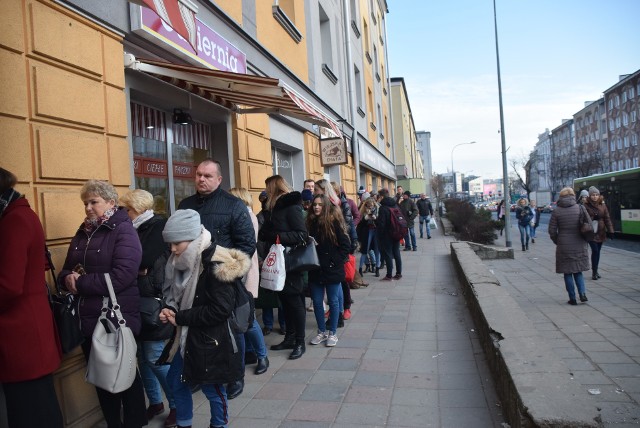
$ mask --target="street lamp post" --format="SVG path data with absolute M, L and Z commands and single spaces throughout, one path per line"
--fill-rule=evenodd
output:
M 455 194 L 457 190 L 456 189 L 455 176 L 453 158 L 454 149 L 459 146 L 464 145 L 469 145 L 474 144 L 477 142 L 473 141 L 472 142 L 462 143 L 458 144 L 454 146 L 453 147 L 451 151 L 451 169 L 453 188 L 453 193 Z

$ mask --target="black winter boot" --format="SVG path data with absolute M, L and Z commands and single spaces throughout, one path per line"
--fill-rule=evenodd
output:
M 289 357 L 289 359 L 293 360 L 299 358 L 305 353 L 306 349 L 305 345 L 304 340 L 300 341 L 295 341 L 295 343 L 292 351 Z
M 279 344 L 273 345 L 269 348 L 272 350 L 281 350 L 294 349 L 295 343 L 295 339 L 293 334 L 286 333 L 285 336 L 284 340 Z
M 376 267 L 375 270 L 375 277 L 379 277 L 380 276 L 379 271 L 380 268 Z

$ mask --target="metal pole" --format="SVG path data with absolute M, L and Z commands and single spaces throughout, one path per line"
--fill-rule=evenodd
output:
M 506 150 L 506 146 L 504 126 L 503 103 L 502 99 L 501 80 L 499 55 L 497 22 L 496 7 L 496 1 L 493 0 L 494 16 L 495 40 L 496 50 L 497 70 L 499 101 L 500 123 L 501 144 L 503 169 L 503 194 L 505 201 L 505 244 L 507 248 L 512 247 L 511 235 L 511 231 L 510 227 L 511 223 L 511 217 L 510 210 L 511 202 L 509 193 L 508 174 Z M 509 206 L 509 210 L 506 210 L 506 206 Z

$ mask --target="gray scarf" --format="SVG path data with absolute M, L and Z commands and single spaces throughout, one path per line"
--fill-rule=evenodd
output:
M 193 241 L 190 242 L 187 248 L 181 255 L 177 256 L 173 254 L 169 257 L 165 270 L 165 283 L 170 284 L 170 296 L 167 296 L 167 303 L 182 310 L 186 310 L 191 308 L 194 300 L 196 288 L 199 276 L 202 271 L 202 252 L 211 245 L 211 234 L 201 225 L 201 235 Z M 184 357 L 185 344 L 188 330 L 188 326 L 177 326 L 176 333 L 176 338 L 170 351 L 168 361 L 172 360 L 179 346 Z

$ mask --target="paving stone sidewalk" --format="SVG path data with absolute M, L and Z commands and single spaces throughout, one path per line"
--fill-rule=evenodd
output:
M 591 272 L 584 272 L 588 303 L 569 306 L 562 275 L 555 273 L 555 246 L 550 239 L 545 228 L 538 231 L 535 244 L 529 244 L 530 250 L 522 253 L 517 227 L 512 235 L 515 260 L 487 260 L 485 263 L 520 306 L 557 355 L 563 359 L 578 382 L 593 394 L 599 405 L 604 425 L 610 427 L 638 426 L 640 421 L 640 254 L 608 247 L 602 247 L 599 271 L 603 277 L 598 280 L 591 280 Z M 504 238 L 497 244 L 504 245 Z
M 244 394 L 230 402 L 230 427 L 241 427 L 502 427 L 504 419 L 482 348 L 479 343 L 451 261 L 449 244 L 451 239 L 436 231 L 431 239 L 418 239 L 418 252 L 402 252 L 404 266 L 401 281 L 383 282 L 371 274 L 365 274 L 369 287 L 353 291 L 352 317 L 339 332 L 339 343 L 335 348 L 307 345 L 306 354 L 299 360 L 287 360 L 287 351 L 269 351 L 271 366 L 268 372 L 259 376 L 253 374 L 253 366 L 247 366 Z M 194 395 L 196 410 L 193 427 L 204 428 L 208 426 L 209 405 L 200 391 Z M 316 335 L 315 319 L 310 311 L 307 320 L 307 340 Z M 283 337 L 274 332 L 266 337 L 267 346 L 278 343 Z M 150 421 L 149 427 L 161 427 L 166 413 Z

